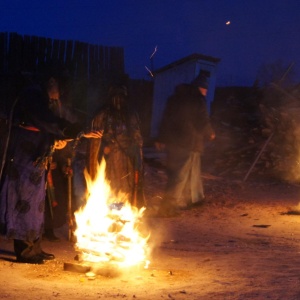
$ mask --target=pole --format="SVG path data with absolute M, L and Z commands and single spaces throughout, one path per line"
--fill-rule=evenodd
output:
M 243 180 L 245 182 L 252 171 L 252 170 L 256 164 L 261 155 L 272 138 L 274 134 L 274 131 L 268 138 L 265 142 L 263 146 L 255 159 L 247 173 Z
M 73 221 L 72 202 L 72 182 L 71 163 L 71 158 L 67 158 L 67 163 L 68 171 L 67 169 L 68 187 L 68 219 L 69 223 L 68 236 L 68 240 L 71 241 L 73 240 Z
M 8 130 L 6 138 L 4 145 L 3 156 L 2 156 L 0 172 L 0 180 L 1 180 L 5 163 L 10 139 L 12 125 L 14 112 L 15 105 L 17 104 L 19 98 L 17 97 L 14 101 L 13 105 L 12 106 L 9 114 L 8 125 Z

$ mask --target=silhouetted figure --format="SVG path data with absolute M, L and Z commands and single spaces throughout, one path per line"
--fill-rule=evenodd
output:
M 208 114 L 206 108 L 205 97 L 207 93 L 208 85 L 206 77 L 200 75 L 190 84 L 181 84 L 176 86 L 174 94 L 168 100 L 161 122 L 157 145 L 158 149 L 166 149 L 167 157 L 167 165 L 168 179 L 165 198 L 161 208 L 161 212 L 167 215 L 176 213 L 177 209 L 185 209 L 202 204 L 205 198 L 201 176 L 201 156 L 204 146 L 204 140 L 215 139 L 215 134 L 211 126 Z
M 127 88 L 124 86 L 114 86 L 110 88 L 107 103 L 100 109 L 91 122 L 92 130 L 99 130 L 103 132 L 103 136 L 101 140 L 89 140 L 90 147 L 88 167 L 91 177 L 94 178 L 96 174 L 97 166 L 104 156 L 106 163 L 106 176 L 110 183 L 112 190 L 117 194 L 120 192 L 127 194 L 130 202 L 133 206 L 141 207 L 145 205 L 143 189 L 143 164 L 142 149 L 143 141 L 140 128 L 140 121 L 137 113 L 129 109 L 128 104 L 128 99 Z

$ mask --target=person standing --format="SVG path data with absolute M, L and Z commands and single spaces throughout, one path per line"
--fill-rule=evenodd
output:
M 91 122 L 92 130 L 102 131 L 103 135 L 102 139 L 98 139 L 90 140 L 89 153 L 88 170 L 92 179 L 95 178 L 97 167 L 103 157 L 106 162 L 106 176 L 112 189 L 117 196 L 120 191 L 127 195 L 130 203 L 135 206 L 140 208 L 145 205 L 145 202 L 142 183 L 143 179 L 143 160 L 142 153 L 143 139 L 141 134 L 139 117 L 135 111 L 129 109 L 128 104 L 128 95 L 127 88 L 121 85 L 111 86 L 109 90 L 107 103 L 96 113 Z
M 166 150 L 167 156 L 167 165 L 168 179 L 166 189 L 165 198 L 161 206 L 161 212 L 170 215 L 175 214 L 178 209 L 187 209 L 202 204 L 205 198 L 201 174 L 201 154 L 204 148 L 204 141 L 215 139 L 215 133 L 211 125 L 206 107 L 205 95 L 207 95 L 208 85 L 207 78 L 201 74 L 189 84 L 180 84 L 175 87 L 175 91 L 173 95 L 169 97 L 165 108 L 160 126 L 156 147 L 160 150 Z
M 72 212 L 68 212 L 68 196 L 69 189 L 68 185 L 69 183 L 68 176 L 71 176 L 72 170 L 67 167 L 68 159 L 72 158 L 74 152 L 72 148 L 73 144 L 70 140 L 64 148 L 55 150 L 51 158 L 47 178 L 47 188 L 45 208 L 45 218 L 43 239 L 44 239 L 54 242 L 59 241 L 59 238 L 55 235 L 54 228 L 59 227 L 65 224 L 67 216 Z M 67 121 L 73 125 L 79 121 L 74 111 L 62 100 L 63 81 L 63 75 L 53 72 L 48 75 L 46 82 L 46 88 L 48 93 L 50 110 L 58 117 Z
M 1 177 L 0 190 L 0 232 L 8 238 L 13 239 L 13 244 L 17 262 L 36 264 L 40 264 L 49 259 L 54 259 L 54 255 L 43 251 L 41 247 L 41 239 L 43 231 L 45 198 L 46 188 L 46 178 L 49 156 L 50 158 L 56 148 L 63 148 L 66 142 L 62 140 L 76 137 L 81 128 L 78 124 L 71 125 L 66 121 L 55 116 L 48 106 L 49 96 L 39 85 L 32 85 L 24 90 L 18 98 L 11 113 L 10 132 L 8 146 L 6 150 L 4 170 Z M 93 132 L 85 134 L 85 137 L 101 137 L 101 133 Z

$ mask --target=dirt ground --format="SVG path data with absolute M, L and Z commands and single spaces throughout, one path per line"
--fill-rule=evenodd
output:
M 43 241 L 44 250 L 56 254 L 56 259 L 41 265 L 18 264 L 13 261 L 12 242 L 2 238 L 0 246 L 0 299 L 166 299 L 284 299 L 300 299 L 300 217 L 297 206 L 300 201 L 300 186 L 270 180 L 260 181 L 250 178 L 245 182 L 228 178 L 220 178 L 204 172 L 204 182 L 208 201 L 204 206 L 185 211 L 178 216 L 170 218 L 155 217 L 154 211 L 162 196 L 166 177 L 165 171 L 156 164 L 151 164 L 147 160 L 145 178 L 145 190 L 151 213 L 145 215 L 144 222 L 151 233 L 149 244 L 152 248 L 149 269 L 135 268 L 114 276 L 110 274 L 97 275 L 94 279 L 89 279 L 85 273 L 64 271 L 65 263 L 74 262 L 75 252 L 73 243 L 67 240 L 67 226 L 57 229 L 56 233 L 62 240 L 57 243 Z

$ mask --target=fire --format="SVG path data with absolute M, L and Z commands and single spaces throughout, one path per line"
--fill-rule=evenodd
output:
M 85 206 L 75 212 L 75 216 L 77 227 L 75 232 L 76 240 L 76 249 L 80 254 L 80 260 L 92 263 L 103 263 L 113 265 L 119 268 L 129 267 L 148 263 L 147 258 L 147 242 L 149 235 L 145 237 L 141 234 L 142 218 L 145 208 L 139 209 L 130 205 L 125 194 L 113 195 L 111 188 L 105 177 L 105 161 L 103 160 L 98 168 L 96 179 L 92 181 L 88 173 L 85 171 L 88 193 L 88 198 Z

